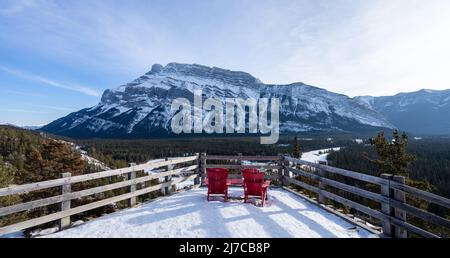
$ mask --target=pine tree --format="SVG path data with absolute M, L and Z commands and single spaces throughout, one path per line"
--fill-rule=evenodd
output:
M 379 167 L 381 173 L 385 173 L 402 176 L 409 178 L 409 172 L 408 167 L 410 163 L 417 158 L 413 155 L 407 153 L 406 147 L 408 142 L 408 138 L 405 132 L 400 135 L 398 131 L 394 129 L 393 133 L 393 137 L 391 141 L 386 139 L 383 132 L 379 133 L 375 138 L 370 139 L 370 143 L 374 146 L 379 158 L 371 161 Z
M 14 179 L 17 171 L 11 164 L 4 162 L 2 156 L 0 156 L 0 188 L 7 187 L 14 184 Z M 15 223 L 24 219 L 27 213 L 18 214 L 14 214 L 0 217 L 0 227 L 3 226 Z M 17 195 L 8 196 L 0 197 L 0 207 L 4 207 L 19 203 L 22 199 Z
M 299 159 L 301 158 L 302 153 L 301 153 L 299 141 L 297 136 L 295 136 L 293 142 L 292 146 L 293 148 L 293 157 Z

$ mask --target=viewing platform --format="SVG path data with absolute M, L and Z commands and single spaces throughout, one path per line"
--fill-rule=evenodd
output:
M 271 189 L 268 202 L 264 208 L 260 207 L 254 203 L 244 203 L 232 198 L 243 196 L 242 188 L 233 187 L 229 189 L 230 200 L 224 203 L 220 197 L 213 201 L 206 201 L 207 188 L 202 187 L 160 198 L 136 207 L 114 213 L 85 223 L 70 229 L 46 236 L 48 237 L 81 238 L 118 238 L 122 237 L 137 238 L 143 237 L 156 238 L 266 238 L 274 237 L 319 238 L 346 238 L 377 237 L 377 236 L 334 215 L 283 189 Z
M 277 237 L 325 238 L 344 237 L 406 237 L 410 234 L 423 237 L 442 237 L 414 222 L 419 219 L 437 227 L 442 233 L 450 229 L 450 221 L 445 216 L 407 202 L 411 198 L 432 204 L 448 213 L 450 206 L 449 199 L 405 185 L 405 177 L 383 174 L 379 177 L 294 158 L 287 155 L 267 156 L 225 156 L 199 154 L 191 156 L 161 159 L 125 168 L 73 176 L 64 172 L 59 179 L 12 186 L 0 189 L 0 197 L 17 195 L 50 188 L 60 188 L 60 195 L 44 198 L 0 208 L 0 217 L 58 204 L 58 211 L 27 219 L 17 223 L 0 227 L 0 237 L 45 224 L 58 222 L 59 227 L 46 237 L 199 237 L 211 237 L 222 238 L 237 237 L 254 238 Z M 256 199 L 244 204 L 242 187 L 230 187 L 227 203 L 221 196 L 207 202 L 207 188 L 204 184 L 208 168 L 225 168 L 229 170 L 228 179 L 242 179 L 242 169 L 256 168 L 271 182 L 265 207 L 260 206 Z M 127 202 L 128 208 L 81 223 L 72 221 L 72 216 L 109 205 L 115 206 L 122 201 Z M 106 178 L 110 179 L 101 181 L 103 185 L 72 191 L 73 184 Z M 137 197 L 154 192 L 160 192 L 161 197 L 140 203 Z M 104 197 L 74 207 L 73 201 L 90 196 Z M 99 195 L 117 189 L 123 189 L 116 195 Z M 417 219 L 410 221 L 411 216 Z

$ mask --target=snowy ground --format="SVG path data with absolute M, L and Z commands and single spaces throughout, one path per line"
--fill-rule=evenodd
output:
M 194 185 L 194 180 L 186 180 L 176 184 L 176 189 L 179 190 L 183 189 L 188 188 Z M 145 169 L 144 172 L 148 174 L 156 174 L 167 171 L 166 169 L 156 168 L 152 168 L 148 169 Z M 157 163 L 158 162 L 162 162 L 166 160 L 164 159 L 155 159 L 147 162 L 147 164 Z M 184 176 L 182 175 L 173 175 L 171 179 L 176 180 Z M 166 182 L 165 181 L 164 177 L 158 179 L 160 183 Z M 174 158 L 170 158 L 168 159 L 172 159 Z
M 235 237 L 239 238 L 244 237 L 252 238 L 261 237 L 290 237 L 317 238 L 324 237 L 328 238 L 343 237 L 374 237 L 367 231 L 355 226 L 291 193 L 281 189 L 269 189 L 269 198 L 267 206 L 262 208 L 251 203 L 244 204 L 241 200 L 233 199 L 226 203 L 222 202 L 220 198 L 210 202 L 206 201 L 206 188 L 199 188 L 157 199 L 152 202 L 133 208 L 111 214 L 63 231 L 45 236 L 45 237 L 66 238 L 81 237 L 85 238 L 120 237 L 158 237 L 162 238 L 179 237 L 215 237 L 222 238 Z M 230 196 L 238 197 L 243 194 L 242 188 L 229 188 Z
M 338 147 L 337 148 L 333 148 L 317 150 L 312 151 L 303 153 L 301 159 L 309 162 L 317 163 L 322 162 L 326 162 L 327 160 L 328 152 L 331 150 L 338 151 L 342 148 Z

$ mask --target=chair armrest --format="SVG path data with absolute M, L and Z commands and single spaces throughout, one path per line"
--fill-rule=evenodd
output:
M 208 178 L 205 178 L 204 181 L 204 185 L 208 185 L 209 181 Z
M 267 180 L 263 183 L 262 188 L 266 188 L 270 186 L 271 180 Z
M 229 186 L 232 184 L 232 180 L 231 179 L 227 179 L 226 181 L 226 185 Z

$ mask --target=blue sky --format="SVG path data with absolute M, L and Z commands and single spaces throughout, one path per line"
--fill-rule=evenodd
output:
M 99 1 L 85 0 L 0 0 L 0 121 L 23 125 L 44 124 L 74 111 L 97 104 L 103 91 L 131 81 L 149 70 L 153 63 L 166 64 L 170 62 L 195 63 L 249 72 L 266 83 L 287 83 L 300 81 L 352 96 L 359 95 L 387 95 L 426 88 L 437 89 L 450 89 L 450 32 L 450 0 L 364 0 L 299 0 L 295 1 L 281 0 L 141 0 L 103 0 Z

